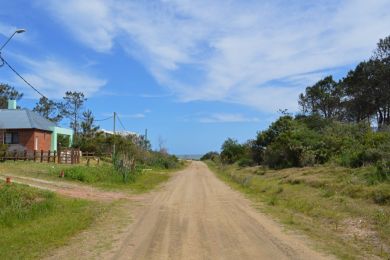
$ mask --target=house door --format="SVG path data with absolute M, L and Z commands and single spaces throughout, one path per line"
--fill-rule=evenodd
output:
M 37 136 L 35 138 L 34 149 L 37 150 L 38 150 L 38 140 L 39 140 Z

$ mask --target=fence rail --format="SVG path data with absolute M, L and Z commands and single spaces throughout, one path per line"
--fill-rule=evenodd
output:
M 22 151 L 7 151 L 0 155 L 0 160 L 3 161 L 7 160 L 20 161 L 18 160 L 41 162 L 41 163 L 45 162 L 50 163 L 76 164 L 80 163 L 80 157 L 81 153 L 79 149 L 68 148 L 64 149 L 58 149 L 58 151 L 53 151 L 47 150 L 49 151 L 39 150 L 41 151 L 36 150 L 30 151 L 26 150 Z

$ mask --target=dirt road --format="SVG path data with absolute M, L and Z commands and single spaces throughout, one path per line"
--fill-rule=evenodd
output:
M 134 206 L 134 202 L 128 200 L 124 203 L 120 213 L 116 214 L 108 221 L 104 221 L 95 228 L 86 232 L 65 247 L 54 252 L 49 258 L 54 259 L 71 259 L 75 257 L 79 259 L 217 259 L 325 259 L 326 257 L 310 249 L 302 239 L 292 235 L 285 234 L 280 226 L 250 206 L 250 202 L 237 192 L 233 190 L 214 176 L 204 163 L 198 162 L 192 162 L 190 166 L 177 174 L 166 184 L 160 189 L 145 196 L 138 206 Z M 120 227 L 115 223 L 122 221 Z
M 136 197 L 131 197 L 125 194 L 118 192 L 108 192 L 99 190 L 87 185 L 77 184 L 72 183 L 63 181 L 52 181 L 35 178 L 32 178 L 24 176 L 20 176 L 9 174 L 0 174 L 0 180 L 6 181 L 6 177 L 11 177 L 12 181 L 16 183 L 28 185 L 32 187 L 53 191 L 62 195 L 69 197 L 85 199 L 89 200 L 106 201 L 108 202 L 120 199 L 136 199 Z
M 206 165 L 200 162 L 193 162 L 188 168 L 169 182 L 163 190 L 156 194 L 150 204 L 145 206 L 144 210 L 137 218 L 121 246 L 114 256 L 113 259 L 321 259 L 323 256 L 309 249 L 301 240 L 283 234 L 280 227 L 259 213 L 249 205 L 248 201 L 239 194 L 231 189 L 215 177 L 209 170 Z

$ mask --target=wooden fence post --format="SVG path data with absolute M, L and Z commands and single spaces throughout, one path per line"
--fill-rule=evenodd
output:
M 50 162 L 50 158 L 51 152 L 52 151 L 48 150 L 48 154 L 47 157 L 48 157 L 47 160 L 49 164 Z
M 71 149 L 71 164 L 74 164 L 74 149 Z
M 44 151 L 42 149 L 41 151 L 40 160 L 41 164 L 43 161 L 43 155 Z
M 61 145 L 59 144 L 57 148 L 57 149 L 58 161 L 57 159 L 58 164 L 61 164 Z
M 53 163 L 56 163 L 56 151 L 54 151 L 53 154 Z
M 36 152 L 38 151 L 34 150 L 33 153 L 33 161 L 36 162 Z

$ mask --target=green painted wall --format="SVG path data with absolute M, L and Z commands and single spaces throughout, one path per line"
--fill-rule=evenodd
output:
M 57 151 L 57 143 L 58 135 L 65 135 L 69 136 L 69 147 L 71 147 L 73 143 L 73 131 L 74 130 L 65 128 L 57 127 L 51 127 L 50 130 L 52 131 L 51 140 L 51 150 L 53 151 Z

